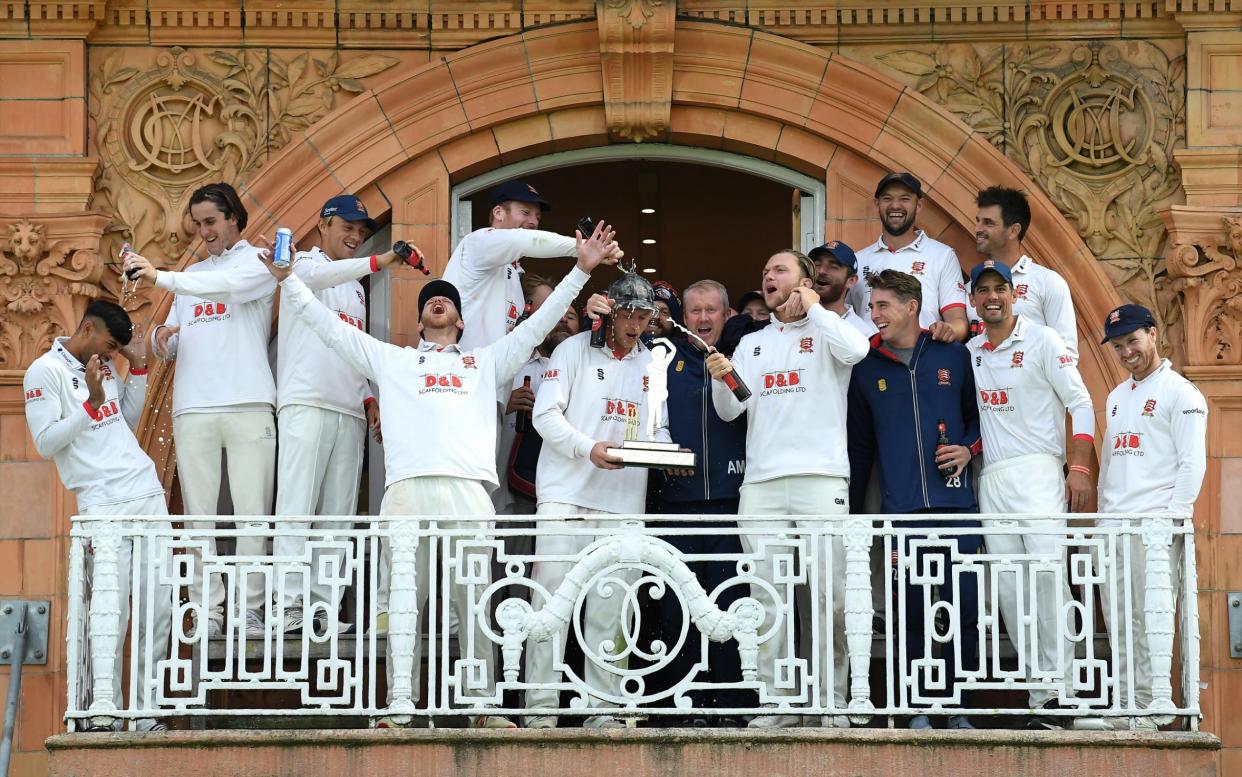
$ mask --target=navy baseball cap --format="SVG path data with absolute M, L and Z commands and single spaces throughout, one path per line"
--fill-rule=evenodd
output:
M 850 246 L 840 241 L 830 241 L 811 250 L 808 255 L 814 262 L 826 253 L 830 256 L 839 264 L 853 273 L 857 273 L 857 261 L 856 254 Z
M 1106 316 L 1104 329 L 1105 335 L 1101 343 L 1106 344 L 1113 338 L 1130 333 L 1138 329 L 1155 327 L 1156 323 L 1150 310 L 1139 304 L 1125 304 L 1113 310 Z
M 461 313 L 461 304 L 459 292 L 453 283 L 440 279 L 435 279 L 424 285 L 419 294 L 418 303 L 418 314 L 420 319 L 426 303 L 434 297 L 441 296 L 450 300 L 454 305 L 460 317 Z
M 1011 270 L 1005 263 L 989 259 L 975 266 L 972 270 L 970 276 L 970 290 L 973 292 L 979 278 L 984 272 L 991 271 L 999 275 L 1011 286 L 1013 285 Z
M 365 221 L 368 228 L 373 234 L 378 231 L 378 226 L 369 216 L 365 204 L 357 196 L 350 194 L 336 196 L 328 200 L 321 209 L 320 218 L 326 218 L 335 216 L 349 222 Z
M 912 191 L 917 197 L 922 198 L 923 194 L 920 181 L 909 172 L 896 172 L 885 175 L 880 181 L 876 188 L 874 197 L 878 198 L 881 195 L 885 188 L 894 183 L 899 183 Z
M 511 201 L 539 204 L 544 212 L 552 210 L 551 204 L 546 201 L 533 186 L 523 181 L 513 180 L 504 183 L 496 187 L 491 194 L 491 207 Z

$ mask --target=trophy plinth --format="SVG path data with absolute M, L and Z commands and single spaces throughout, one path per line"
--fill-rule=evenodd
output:
M 696 463 L 695 453 L 691 450 L 682 448 L 675 443 L 668 443 L 628 440 L 618 447 L 608 448 L 607 453 L 620 459 L 625 466 L 631 466 L 662 469 L 677 468 L 694 468 Z

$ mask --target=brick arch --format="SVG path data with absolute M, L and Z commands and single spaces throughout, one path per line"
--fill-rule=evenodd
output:
M 1070 279 L 1079 321 L 1084 376 L 1096 397 L 1103 398 L 1118 376 L 1117 368 L 1098 347 L 1103 314 L 1118 302 L 1116 292 L 1075 230 L 1028 178 L 988 142 L 942 108 L 877 71 L 841 55 L 753 29 L 683 20 L 676 23 L 670 122 L 662 142 L 721 149 L 765 159 L 825 180 L 828 187 L 828 234 L 847 238 L 875 232 L 869 191 L 882 169 L 908 169 L 926 183 L 933 231 L 957 239 L 973 225 L 975 192 L 997 182 L 1030 192 L 1034 221 L 1026 250 Z M 607 132 L 597 24 L 586 22 L 543 28 L 473 46 L 393 77 L 320 120 L 240 187 L 251 215 L 249 233 L 271 233 L 278 221 L 303 237 L 313 229 L 318 208 L 327 197 L 345 191 L 359 193 L 375 215 L 389 214 L 396 236 L 414 240 L 428 252 L 433 268 L 441 271 L 449 253 L 450 185 L 503 164 L 556 151 L 614 143 Z M 394 308 L 420 284 L 413 276 L 401 275 L 394 280 Z M 414 338 L 413 322 L 396 313 L 391 331 L 397 342 Z M 170 381 L 162 380 L 158 389 L 168 393 Z

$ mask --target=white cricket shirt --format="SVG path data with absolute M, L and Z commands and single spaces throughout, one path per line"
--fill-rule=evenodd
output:
M 513 328 L 525 307 L 519 260 L 523 257 L 539 258 L 576 257 L 576 238 L 540 230 L 483 228 L 466 235 L 455 248 L 446 267 L 443 278 L 455 286 L 461 298 L 462 305 L 461 316 L 466 327 L 459 345 L 466 351 L 496 342 Z
M 315 299 L 314 295 L 295 274 L 281 283 L 291 308 L 302 322 L 349 365 L 374 383 L 383 399 L 386 487 L 403 479 L 422 476 L 446 476 L 480 481 L 490 489 L 498 485 L 495 457 L 497 430 L 495 405 L 498 385 L 507 385 L 583 287 L 589 275 L 575 268 L 565 277 L 542 307 L 510 334 L 491 345 L 466 352 L 455 345 L 444 347 L 423 340 L 417 348 L 403 348 L 377 340 L 342 320 Z
M 97 412 L 86 404 L 89 396 L 84 365 L 63 346 L 69 337 L 56 338 L 51 350 L 34 361 L 25 374 L 23 383 L 27 424 L 37 450 L 42 457 L 53 459 L 63 484 L 77 495 L 78 511 L 161 494 L 163 490 L 152 461 L 138 443 L 133 431 L 141 415 L 146 389 L 146 374 L 132 374 L 123 386 L 118 382 L 116 364 L 110 359 L 102 364 L 105 400 Z
M 321 339 L 299 322 L 282 297 L 277 339 L 277 409 L 294 404 L 311 406 L 365 419 L 363 402 L 371 394 L 366 378 L 344 362 L 342 358 L 324 345 Z M 332 261 L 319 247 L 307 252 L 299 252 L 292 270 L 314 294 L 317 299 L 343 321 L 363 331 L 367 331 L 367 311 L 363 287 L 357 280 L 373 271 L 370 257 Z
M 863 316 L 858 314 L 851 305 L 846 304 L 846 314 L 841 316 L 842 320 L 848 323 L 868 338 L 879 331 L 869 316 Z
M 712 401 L 719 416 L 727 422 L 747 413 L 746 466 L 744 485 L 792 475 L 822 475 L 849 478 L 850 470 L 847 452 L 846 395 L 852 367 L 866 356 L 870 347 L 867 337 L 836 314 L 817 305 L 801 320 L 785 324 L 774 318 L 769 325 L 742 338 L 733 356 L 734 369 L 751 390 L 751 397 L 742 404 L 721 380 L 712 380 Z
M 536 489 L 538 503 L 559 502 L 611 513 L 640 514 L 645 512 L 647 469 L 629 466 L 620 470 L 602 470 L 590 462 L 590 452 L 597 441 L 623 443 L 630 411 L 636 412 L 639 433 L 645 428 L 648 412 L 647 381 L 651 352 L 640 342 L 619 360 L 609 348 L 591 348 L 589 331 L 565 339 L 553 353 L 538 391 L 532 421 L 544 440 L 537 466 Z M 655 429 L 655 441 L 671 442 L 666 420 Z M 546 300 L 539 312 L 549 307 Z
M 1141 381 L 1129 379 L 1118 385 L 1108 396 L 1106 433 L 1103 439 L 1098 497 L 1099 513 L 1167 513 L 1190 514 L 1199 493 L 1206 468 L 1207 403 L 1200 391 L 1189 381 L 1174 370 L 1167 359 L 1154 372 Z M 1119 521 L 1106 519 L 1099 522 L 1105 526 Z
M 967 305 L 966 287 L 963 282 L 961 268 L 955 252 L 951 247 L 930 237 L 921 230 L 917 230 L 917 237 L 912 243 L 894 252 L 889 249 L 881 239 L 857 252 L 859 281 L 851 291 L 850 303 L 863 314 L 869 314 L 870 288 L 869 277 L 888 268 L 912 275 L 920 281 L 922 290 L 922 305 L 920 315 L 920 327 L 927 329 L 935 322 L 943 319 L 944 312 L 956 308 L 966 311 Z
M 272 305 L 276 283 L 259 258 L 259 249 L 242 240 L 218 256 L 211 256 L 181 272 L 158 272 L 155 285 L 177 294 L 164 325 L 181 327 L 174 344 L 170 339 L 170 348 L 178 357 L 174 377 L 173 416 L 189 411 L 212 412 L 252 410 L 261 405 L 273 406 L 276 398 L 275 384 L 268 356 Z
M 1090 396 L 1076 366 L 1076 360 L 1057 333 L 1050 328 L 1018 317 L 1014 330 L 1004 342 L 993 349 L 984 332 L 966 343 L 970 351 L 977 393 L 985 467 L 1019 456 L 1034 454 L 1047 454 L 1065 460 L 1064 416 L 1067 410 L 1073 415 L 1073 434 L 1094 437 L 1094 420 Z

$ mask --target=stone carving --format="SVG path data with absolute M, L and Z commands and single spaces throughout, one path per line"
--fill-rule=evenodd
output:
M 1171 287 L 1183 297 L 1188 364 L 1201 366 L 1242 364 L 1242 216 L 1223 216 L 1211 211 L 1182 215 L 1190 208 L 1176 208 L 1164 215 L 1170 222 L 1172 238 L 1168 253 L 1168 273 L 1174 280 Z
M 47 216 L 38 222 L 22 219 L 0 224 L 0 300 L 4 308 L 0 321 L 0 369 L 13 370 L 23 369 L 51 347 L 53 338 L 73 332 L 88 302 L 102 295 L 100 281 L 103 268 L 95 248 L 107 218 L 94 214 L 82 216 Z
M 342 60 L 337 52 L 286 54 L 257 49 L 194 51 L 176 47 L 165 50 L 118 50 L 104 57 L 91 76 L 90 112 L 92 142 L 104 165 L 92 206 L 114 216 L 105 244 L 106 253 L 112 256 L 123 239 L 152 259 L 177 260 L 188 244 L 191 232 L 184 220 L 186 200 L 196 187 L 214 179 L 238 183 L 294 137 L 344 100 L 365 89 L 363 80 L 397 65 L 396 58 L 366 54 Z
M 1152 308 L 1163 328 L 1179 321 L 1177 299 L 1166 272 L 1162 248 L 1166 233 L 1156 211 L 1180 196 L 1180 177 L 1170 162 L 1175 148 L 1185 144 L 1185 56 L 1170 57 L 1156 45 L 1140 41 L 1109 43 L 1094 41 L 1088 44 L 999 46 L 988 49 L 967 44 L 946 45 L 931 51 L 903 50 L 877 55 L 880 62 L 912 78 L 914 88 L 948 108 L 1015 161 L 1075 225 L 1090 249 L 1099 257 L 1124 297 Z
M 641 28 L 650 19 L 655 15 L 656 8 L 663 5 L 663 0 L 605 0 L 608 8 L 615 9 L 620 16 L 635 29 Z
M 675 3 L 659 0 L 603 0 L 607 8 L 597 7 L 606 120 L 610 133 L 620 139 L 642 142 L 662 135 L 668 129 L 671 112 Z

